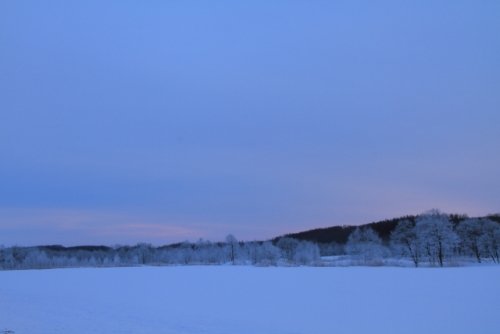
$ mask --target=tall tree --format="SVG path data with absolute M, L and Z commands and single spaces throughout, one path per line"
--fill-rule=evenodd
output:
M 486 257 L 490 257 L 495 263 L 500 263 L 500 224 L 497 223 L 489 219 L 485 219 L 483 223 L 482 230 L 483 233 L 479 239 L 479 247 L 482 253 L 483 251 Z
M 459 223 L 456 230 L 458 235 L 460 239 L 460 243 L 462 250 L 470 255 L 473 255 L 480 264 L 481 261 L 480 239 L 483 233 L 484 221 L 480 219 L 474 219 L 470 218 L 472 219 L 467 219 Z
M 400 250 L 402 254 L 411 258 L 415 266 L 415 267 L 419 267 L 420 259 L 421 246 L 418 238 L 416 233 L 415 224 L 408 220 L 404 220 L 399 223 L 391 234 L 391 243 L 395 249 Z
M 228 244 L 230 252 L 229 251 L 230 256 L 230 260 L 232 264 L 235 264 L 235 259 L 236 249 L 238 245 L 238 242 L 234 235 L 230 234 L 226 236 L 226 243 Z
M 442 267 L 446 258 L 452 255 L 459 239 L 457 235 L 454 231 L 451 223 L 447 215 L 439 213 L 433 212 L 421 216 L 417 219 L 415 229 L 419 244 L 431 263 L 437 263 Z
M 386 251 L 385 247 L 383 247 L 381 238 L 379 236 L 372 228 L 368 227 L 357 227 L 349 236 L 348 241 L 345 248 L 347 254 L 353 255 L 364 261 L 366 263 L 379 259 L 381 259 L 385 255 Z
M 283 255 L 288 262 L 293 262 L 296 251 L 297 248 L 299 244 L 299 240 L 292 238 L 284 237 L 279 239 L 276 245 L 280 248 L 283 254 Z

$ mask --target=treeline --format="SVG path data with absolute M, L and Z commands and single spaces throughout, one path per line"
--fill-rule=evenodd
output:
M 497 216 L 478 218 L 469 218 L 465 216 L 449 215 L 434 210 L 419 216 L 413 216 L 357 227 L 341 227 L 343 242 L 315 242 L 293 238 L 291 234 L 268 241 L 241 242 L 231 235 L 227 236 L 224 242 L 213 242 L 202 240 L 194 243 L 186 242 L 156 247 L 149 244 L 138 244 L 134 246 L 89 246 L 67 247 L 60 246 L 18 247 L 0 247 L 0 269 L 31 269 L 77 267 L 101 267 L 155 265 L 235 264 L 269 266 L 312 265 L 403 265 L 408 262 L 416 266 L 442 266 L 467 261 L 500 263 L 500 221 Z
M 347 242 L 350 235 L 357 227 L 350 225 L 346 225 L 342 226 L 335 226 L 324 228 L 314 229 L 295 233 L 285 234 L 286 237 L 323 244 L 335 243 L 345 245 Z M 434 209 L 421 215 L 409 215 L 401 217 L 379 221 L 363 225 L 365 227 L 369 227 L 376 231 L 377 233 L 384 242 L 389 242 L 392 232 L 401 221 L 409 221 L 414 222 L 422 216 L 434 213 L 439 211 Z M 462 214 L 448 214 L 446 215 L 454 226 L 464 220 L 469 219 L 468 215 Z M 480 217 L 480 219 L 487 219 L 495 222 L 500 223 L 500 214 L 493 214 L 484 217 Z M 281 237 L 277 237 L 275 240 L 279 239 Z
M 320 263 L 320 253 L 318 245 L 310 242 L 284 238 L 275 243 L 269 241 L 263 242 L 238 242 L 234 236 L 229 235 L 224 242 L 215 243 L 201 239 L 195 243 L 186 242 L 158 247 L 143 243 L 133 246 L 118 246 L 114 247 L 96 246 L 65 247 L 59 246 L 19 247 L 0 248 L 0 269 L 34 269 L 80 267 L 110 267 L 148 265 L 211 265 L 232 264 L 265 266 L 306 265 L 316 265 Z

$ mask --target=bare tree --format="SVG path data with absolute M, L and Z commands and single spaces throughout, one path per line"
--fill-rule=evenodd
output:
M 299 241 L 295 239 L 286 237 L 284 237 L 279 239 L 276 245 L 280 248 L 282 252 L 285 259 L 289 262 L 293 262 L 297 247 L 298 247 L 299 243 Z
M 304 265 L 312 264 L 316 263 L 320 258 L 320 251 L 318 245 L 314 243 L 306 241 L 301 241 L 298 245 L 295 251 L 294 258 L 294 263 Z
M 379 260 L 383 258 L 387 252 L 385 248 L 382 244 L 382 241 L 378 234 L 370 227 L 366 227 L 360 228 L 358 227 L 351 233 L 348 239 L 345 249 L 347 254 L 357 257 L 365 262 L 365 264 L 370 263 L 374 263 L 375 260 Z
M 250 244 L 252 248 L 251 252 L 252 254 L 252 263 L 258 265 L 263 265 L 267 266 L 272 265 L 277 265 L 279 260 L 281 257 L 281 249 L 273 245 L 271 241 L 267 241 L 262 243 L 255 242 Z
M 391 234 L 391 243 L 395 249 L 401 250 L 402 254 L 411 258 L 415 266 L 418 267 L 420 262 L 420 258 L 421 246 L 415 230 L 415 224 L 408 220 L 403 220 L 397 225 L 395 229 Z
M 433 212 L 432 213 L 426 214 L 417 219 L 415 228 L 416 234 L 423 251 L 431 263 L 437 263 L 442 267 L 444 264 L 445 258 L 452 255 L 459 239 L 454 231 L 451 223 L 447 215 Z
M 230 260 L 232 264 L 235 264 L 235 257 L 236 249 L 238 245 L 238 242 L 234 235 L 230 234 L 226 236 L 226 243 L 228 244 L 230 252 Z
M 460 238 L 460 243 L 462 250 L 474 256 L 479 263 L 481 263 L 480 239 L 483 233 L 483 229 L 484 221 L 480 219 L 467 219 L 459 223 L 457 227 L 457 233 Z
M 486 256 L 491 258 L 495 263 L 500 263 L 499 259 L 500 251 L 500 224 L 488 219 L 483 221 L 482 232 L 483 232 L 479 240 L 479 248 Z

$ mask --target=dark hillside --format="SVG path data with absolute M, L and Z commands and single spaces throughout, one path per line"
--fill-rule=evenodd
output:
M 500 223 L 500 214 L 493 214 L 488 216 L 487 217 L 487 218 L 494 221 L 498 223 Z
M 351 232 L 355 230 L 357 226 L 332 226 L 332 227 L 316 229 L 296 233 L 288 234 L 282 237 L 287 237 L 320 243 L 328 243 L 335 242 L 340 244 L 344 244 L 346 243 Z M 359 226 L 367 226 L 372 228 L 377 232 L 384 242 L 388 242 L 391 233 L 399 222 L 403 220 L 408 220 L 415 221 L 416 216 L 406 216 L 362 225 Z M 280 239 L 279 237 L 274 240 Z
M 357 227 L 353 226 L 332 226 L 332 227 L 316 229 L 295 233 L 288 234 L 282 237 L 286 237 L 302 240 L 311 241 L 319 243 L 328 243 L 335 242 L 341 244 L 346 243 L 350 233 Z M 273 239 L 275 240 L 279 239 L 280 237 Z
M 78 251 L 82 251 L 95 252 L 100 251 L 105 252 L 110 250 L 113 248 L 106 246 L 102 246 L 88 245 L 65 247 L 61 245 L 48 245 L 44 246 L 38 246 L 37 248 L 41 250 L 47 251 L 58 252 Z
M 371 228 L 377 232 L 384 242 L 389 242 L 390 237 L 391 233 L 395 228 L 399 222 L 405 220 L 409 220 L 415 223 L 416 216 L 405 216 L 403 217 L 395 218 L 367 224 L 361 226 L 366 226 Z

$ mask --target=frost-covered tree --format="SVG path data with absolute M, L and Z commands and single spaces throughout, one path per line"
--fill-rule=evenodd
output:
M 460 244 L 462 251 L 468 255 L 471 255 L 475 257 L 480 264 L 481 258 L 480 239 L 483 233 L 484 220 L 479 219 L 466 219 L 458 224 L 456 230 L 458 235 L 460 239 Z
M 479 247 L 481 252 L 487 257 L 491 258 L 495 263 L 500 263 L 500 257 L 499 259 L 500 251 L 500 224 L 488 219 L 483 221 L 482 234 L 479 238 Z
M 344 245 L 336 242 L 333 242 L 329 243 L 322 243 L 318 244 L 320 251 L 321 256 L 330 256 L 341 255 L 345 254 Z
M 279 239 L 276 245 L 280 248 L 284 257 L 286 261 L 291 262 L 293 263 L 296 251 L 300 241 L 292 238 L 284 237 Z
M 153 252 L 152 245 L 147 243 L 139 243 L 134 247 L 135 249 L 135 256 L 137 257 L 139 265 L 140 264 L 145 264 L 152 263 L 153 257 Z
M 304 265 L 313 264 L 317 262 L 320 258 L 320 251 L 318 245 L 314 243 L 306 241 L 301 241 L 298 245 L 295 250 L 294 259 L 294 263 Z
M 415 228 L 415 224 L 408 220 L 404 220 L 398 223 L 398 224 L 391 234 L 391 245 L 404 256 L 410 257 L 416 267 L 418 267 L 420 262 L 420 256 L 421 248 L 420 241 L 417 235 Z
M 193 246 L 189 242 L 185 241 L 178 247 L 173 251 L 174 263 L 177 264 L 192 264 L 194 259 L 195 251 L 193 250 Z
M 52 261 L 50 260 L 45 252 L 35 248 L 27 252 L 27 254 L 23 261 L 22 266 L 24 268 L 34 268 L 38 269 L 45 268 L 50 268 L 52 265 Z
M 277 265 L 282 255 L 280 248 L 279 248 L 272 244 L 272 242 L 267 241 L 262 243 L 255 242 L 249 244 L 251 255 L 252 263 L 258 265 L 262 265 L 266 266 L 273 265 Z
M 345 248 L 346 253 L 361 259 L 366 263 L 373 263 L 374 260 L 382 259 L 386 253 L 386 248 L 382 245 L 382 241 L 378 234 L 370 227 L 358 227 L 350 234 Z
M 420 244 L 422 253 L 427 257 L 430 263 L 437 263 L 442 267 L 446 258 L 452 256 L 459 240 L 458 236 L 454 231 L 451 223 L 447 215 L 439 213 L 433 212 L 421 216 L 417 219 L 415 229 L 419 244 Z
M 212 243 L 209 241 L 200 239 L 197 243 L 193 245 L 193 262 L 201 264 L 220 264 L 226 262 L 228 257 L 226 249 L 224 247 L 220 247 L 217 243 Z
M 239 245 L 237 239 L 231 234 L 230 234 L 226 236 L 226 242 L 229 248 L 229 258 L 232 264 L 235 264 L 235 261 L 237 249 Z
M 2 253 L 0 257 L 1 261 L 1 265 L 3 269 L 14 269 L 16 265 L 16 260 L 13 254 L 12 248 L 5 248 L 1 250 L 1 254 Z

